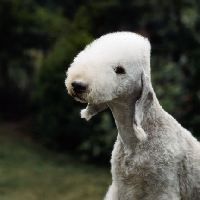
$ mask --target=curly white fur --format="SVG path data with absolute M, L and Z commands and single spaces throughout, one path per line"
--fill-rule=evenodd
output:
M 81 52 L 77 55 L 67 73 L 67 78 L 65 82 L 69 93 L 77 100 L 88 103 L 87 108 L 81 111 L 81 117 L 88 120 L 97 113 L 109 107 L 111 110 L 115 119 L 118 130 L 118 136 L 112 154 L 111 164 L 112 179 L 113 181 L 104 200 L 200 200 L 200 143 L 171 116 L 162 109 L 157 99 L 150 80 L 150 44 L 147 39 L 137 34 L 125 32 L 118 32 L 103 36 L 89 45 Z M 77 92 L 72 84 L 75 80 L 87 86 L 85 90 L 77 93 Z M 116 68 L 121 68 L 121 73 L 117 72 Z

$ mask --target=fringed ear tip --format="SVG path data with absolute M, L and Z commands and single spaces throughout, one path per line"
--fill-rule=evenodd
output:
M 87 109 L 82 109 L 80 113 L 82 119 L 83 118 L 85 118 L 88 122 L 92 117 L 92 115 L 89 115 L 87 111 Z
M 147 135 L 141 127 L 134 124 L 133 125 L 133 126 L 136 136 L 140 141 L 144 141 L 147 137 Z

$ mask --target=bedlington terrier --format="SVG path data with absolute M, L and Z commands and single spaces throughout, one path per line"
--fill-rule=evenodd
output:
M 88 103 L 87 107 L 81 111 L 81 117 L 87 120 L 99 112 L 109 107 L 114 117 L 118 131 L 118 135 L 112 154 L 111 163 L 112 183 L 105 197 L 105 200 L 200 200 L 200 143 L 170 115 L 161 108 L 152 86 L 150 76 L 150 43 L 147 39 L 137 34 L 128 32 L 118 32 L 105 35 L 96 40 L 90 44 L 81 52 L 75 58 L 67 73 L 67 77 L 65 81 L 69 94 L 82 103 Z

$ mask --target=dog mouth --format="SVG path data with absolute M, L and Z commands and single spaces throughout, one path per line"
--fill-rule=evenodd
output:
M 72 87 L 68 92 L 75 100 L 80 102 L 83 103 L 88 103 L 86 100 L 86 92 L 76 93 L 73 89 Z
M 80 102 L 83 103 L 88 103 L 86 100 L 79 97 L 74 96 L 76 97 L 74 97 L 75 100 Z

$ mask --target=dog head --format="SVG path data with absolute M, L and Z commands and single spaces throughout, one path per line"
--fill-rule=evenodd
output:
M 101 37 L 90 44 L 81 52 L 75 58 L 67 73 L 67 78 L 65 82 L 69 93 L 72 96 L 78 101 L 90 103 L 99 103 L 106 102 L 130 93 L 137 92 L 141 86 L 141 75 L 143 71 L 150 77 L 150 45 L 147 39 L 134 33 L 124 32 L 118 32 L 116 33 L 108 34 Z

